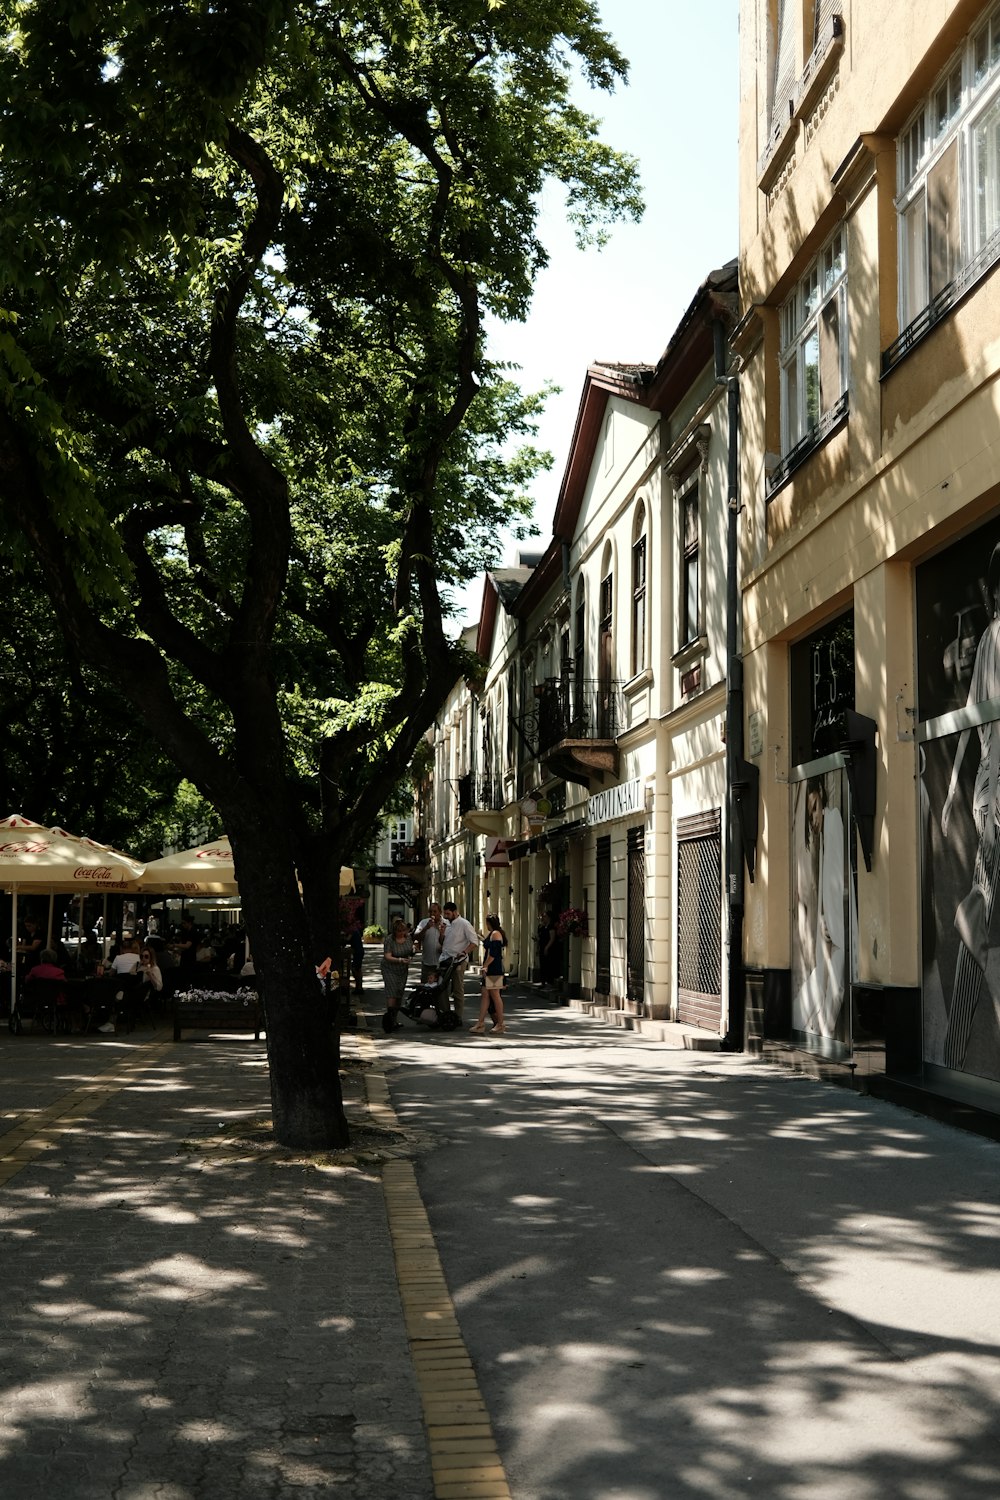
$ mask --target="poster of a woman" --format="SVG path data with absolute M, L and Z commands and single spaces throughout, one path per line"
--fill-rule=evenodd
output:
M 847 851 L 843 805 L 843 772 L 833 771 L 798 783 L 793 792 L 793 821 L 795 894 L 792 954 L 793 1030 L 809 1037 L 846 1042 L 845 1004 L 849 929 L 847 910 Z
M 1000 545 L 996 521 L 921 566 L 917 572 L 918 676 L 918 715 L 924 727 L 919 759 L 922 818 L 923 999 L 924 1058 L 928 1062 L 990 1078 L 1000 1077 L 1000 950 L 991 931 L 1000 864 Z

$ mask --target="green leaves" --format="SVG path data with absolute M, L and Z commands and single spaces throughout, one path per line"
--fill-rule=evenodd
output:
M 0 534 L 8 561 L 43 572 L 74 654 L 96 664 L 133 661 L 138 695 L 187 776 L 223 810 L 267 785 L 306 823 L 358 837 L 400 775 L 459 667 L 444 624 L 440 590 L 482 569 L 494 531 L 527 516 L 530 479 L 550 459 L 531 445 L 540 397 L 524 395 L 488 357 L 481 315 L 524 316 L 543 251 L 536 232 L 540 189 L 558 178 L 579 233 L 597 238 L 614 218 L 639 212 L 634 163 L 599 143 L 595 119 L 568 102 L 573 69 L 610 88 L 626 73 L 591 0 L 345 0 L 334 6 L 263 0 L 202 4 L 0 0 L 0 467 Z

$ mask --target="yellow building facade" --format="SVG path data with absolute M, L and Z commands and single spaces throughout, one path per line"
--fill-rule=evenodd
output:
M 741 362 L 741 550 L 746 753 L 759 770 L 761 811 L 756 880 L 748 888 L 743 936 L 754 1010 L 770 1043 L 821 1057 L 826 1065 L 894 1075 L 955 1096 L 1000 1084 L 1000 957 L 990 933 L 1000 861 L 1000 436 L 1000 7 L 925 0 L 746 0 L 741 4 L 740 255 L 741 322 L 734 343 Z

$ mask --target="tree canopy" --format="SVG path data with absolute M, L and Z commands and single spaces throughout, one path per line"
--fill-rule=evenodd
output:
M 485 348 L 483 314 L 523 319 L 545 253 L 536 229 L 541 186 L 559 179 L 580 235 L 599 235 L 614 218 L 639 212 L 634 163 L 600 142 L 596 122 L 572 101 L 574 72 L 607 89 L 626 75 L 592 0 L 402 0 L 326 4 L 247 0 L 81 3 L 77 0 L 0 0 L 0 536 L 8 560 L 39 582 L 75 661 L 100 674 L 122 673 L 157 743 L 218 811 L 231 837 L 258 965 L 267 976 L 272 1080 L 278 1039 L 310 1031 L 311 963 L 332 941 L 339 863 L 363 842 L 463 663 L 449 629 L 441 588 L 479 570 L 498 527 L 527 512 L 527 482 L 544 458 L 530 445 L 539 398 L 522 394 Z

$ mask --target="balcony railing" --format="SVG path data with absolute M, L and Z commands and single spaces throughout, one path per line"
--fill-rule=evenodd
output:
M 457 780 L 459 812 L 460 817 L 472 811 L 502 811 L 506 803 L 502 781 L 495 777 L 486 777 L 476 778 L 470 773 Z
M 537 750 L 540 755 L 563 741 L 614 741 L 622 731 L 624 724 L 623 702 L 620 682 L 577 678 L 565 676 L 542 683 L 537 693 Z
M 477 805 L 478 809 L 486 811 L 502 811 L 506 804 L 506 800 L 502 781 L 498 778 L 487 776 L 480 779 L 478 785 L 478 796 Z
M 427 864 L 427 847 L 425 838 L 418 838 L 411 843 L 403 845 L 399 844 L 393 845 L 391 851 L 391 859 L 393 867 L 408 866 L 421 866 Z

